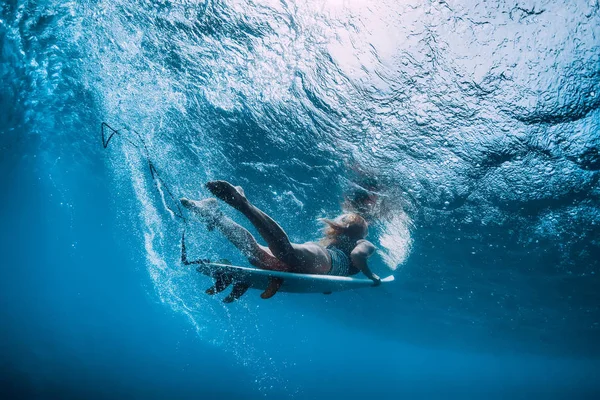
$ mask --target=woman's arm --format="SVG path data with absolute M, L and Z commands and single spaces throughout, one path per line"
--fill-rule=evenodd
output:
M 375 250 L 375 246 L 371 243 L 365 240 L 359 242 L 350 254 L 351 260 L 354 266 L 362 271 L 364 275 L 373 280 L 376 286 L 381 283 L 381 279 L 368 268 L 367 259 L 373 254 Z

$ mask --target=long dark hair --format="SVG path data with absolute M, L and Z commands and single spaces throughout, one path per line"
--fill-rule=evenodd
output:
M 327 226 L 323 229 L 324 237 L 319 243 L 324 246 L 334 245 L 344 247 L 354 247 L 357 241 L 365 238 L 368 234 L 368 225 L 364 218 L 355 213 L 347 213 L 339 216 L 333 220 L 323 218 L 319 220 Z

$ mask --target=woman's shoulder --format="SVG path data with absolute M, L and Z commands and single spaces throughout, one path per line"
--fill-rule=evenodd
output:
M 365 239 L 362 239 L 357 241 L 353 250 L 352 251 L 356 253 L 357 252 L 365 253 L 369 254 L 373 252 L 376 248 L 372 243 Z
M 375 247 L 374 244 L 369 241 L 365 239 L 361 239 L 356 242 L 356 246 L 360 245 L 361 244 L 369 246 L 371 246 Z

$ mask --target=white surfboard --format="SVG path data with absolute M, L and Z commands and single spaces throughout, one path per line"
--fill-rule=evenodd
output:
M 206 263 L 197 267 L 197 271 L 208 276 L 214 277 L 219 273 L 225 272 L 233 277 L 235 281 L 242 281 L 250 285 L 251 288 L 264 290 L 268 287 L 270 277 L 277 277 L 283 279 L 283 283 L 278 292 L 307 293 L 328 293 L 375 286 L 371 279 L 336 276 L 311 274 L 304 274 L 274 271 L 254 268 L 214 263 Z M 388 283 L 394 281 L 394 276 L 390 275 L 382 280 L 382 284 Z

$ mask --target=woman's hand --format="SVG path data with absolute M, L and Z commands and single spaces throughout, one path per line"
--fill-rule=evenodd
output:
M 370 279 L 372 279 L 374 283 L 374 286 L 378 286 L 381 285 L 381 280 L 379 276 L 373 273 Z

